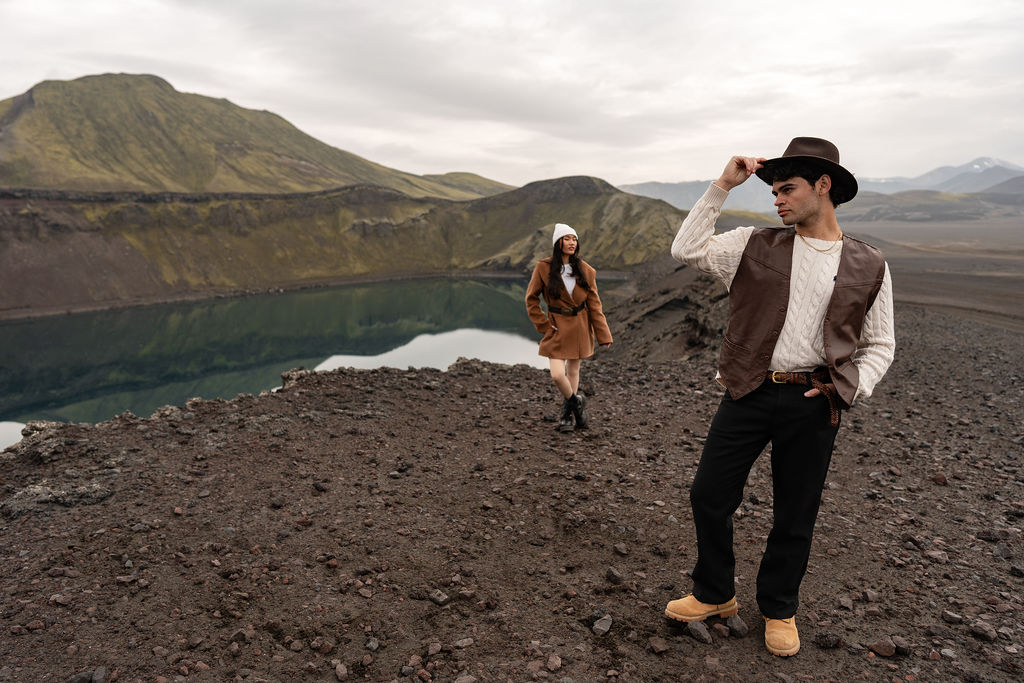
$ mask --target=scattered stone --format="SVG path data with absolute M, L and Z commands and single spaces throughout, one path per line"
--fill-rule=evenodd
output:
M 880 656 L 885 657 L 893 657 L 896 653 L 896 649 L 895 645 L 890 637 L 886 636 L 875 641 L 868 646 L 871 651 Z
M 453 646 L 459 649 L 464 649 L 474 644 L 474 640 L 471 636 L 454 642 Z
M 941 614 L 941 618 L 946 622 L 952 624 L 959 624 L 963 622 L 963 617 L 960 615 L 948 610 L 944 610 Z
M 107 671 L 105 667 L 98 667 L 91 671 L 87 671 L 76 674 L 68 679 L 66 683 L 107 683 L 108 679 Z M 0 680 L 5 680 L 1 676 Z
M 614 551 L 619 555 L 623 556 L 627 556 L 629 553 L 628 547 L 623 543 L 618 543 L 614 545 Z
M 707 644 L 711 644 L 714 640 L 703 621 L 691 621 L 686 623 L 686 629 L 690 635 L 700 642 Z
M 596 635 L 601 636 L 608 633 L 612 625 L 613 621 L 611 615 L 604 615 L 593 623 L 592 630 Z
M 560 656 L 556 654 L 552 653 L 548 658 L 546 665 L 546 669 L 551 672 L 556 672 L 560 670 L 562 666 L 562 661 Z
M 334 671 L 335 675 L 338 681 L 347 681 L 349 676 L 348 667 L 343 663 L 340 662 L 336 664 Z
M 711 629 L 715 634 L 721 638 L 728 638 L 730 635 L 730 629 L 727 624 L 720 622 L 716 622 L 712 625 Z
M 316 636 L 310 643 L 310 647 L 321 654 L 328 655 L 333 651 L 336 645 L 334 639 L 328 636 Z
M 624 578 L 622 574 L 619 570 L 614 567 L 608 567 L 606 573 L 606 577 L 609 582 L 615 585 L 619 585 L 623 582 Z
M 661 637 L 654 636 L 648 639 L 648 644 L 651 650 L 656 654 L 661 654 L 669 650 L 669 644 Z
M 912 648 L 909 642 L 903 637 L 894 635 L 891 638 L 896 650 L 896 654 L 903 656 L 911 655 L 912 651 Z
M 816 633 L 813 641 L 816 646 L 821 649 L 835 649 L 841 647 L 843 643 L 842 637 L 836 633 L 828 631 Z
M 749 627 L 740 616 L 737 614 L 727 618 L 726 622 L 731 636 L 737 638 L 743 638 L 747 636 L 749 632 Z
M 980 640 L 991 642 L 995 641 L 998 636 L 996 629 L 992 625 L 985 621 L 981 620 L 976 620 L 970 626 L 970 631 L 972 635 Z
M 431 601 L 440 606 L 445 606 L 452 600 L 446 593 L 439 589 L 434 589 L 429 595 Z

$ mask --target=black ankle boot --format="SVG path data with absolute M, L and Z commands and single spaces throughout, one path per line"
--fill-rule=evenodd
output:
M 557 428 L 559 432 L 570 432 L 574 430 L 573 417 L 573 411 L 571 403 L 571 399 L 567 398 L 564 402 L 560 418 L 560 422 Z
M 574 394 L 569 400 L 569 404 L 576 423 L 576 429 L 586 429 L 588 426 L 588 419 L 584 409 L 584 397 L 578 394 Z

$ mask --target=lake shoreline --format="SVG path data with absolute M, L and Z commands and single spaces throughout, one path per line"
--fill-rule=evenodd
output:
M 245 297 L 364 284 L 445 278 L 468 279 L 529 280 L 529 272 L 505 270 L 458 270 L 415 273 L 381 274 L 339 277 L 277 286 L 264 289 L 230 289 L 183 293 L 129 300 L 110 301 L 70 306 L 39 307 L 30 310 L 14 309 L 0 309 L 0 324 L 49 317 L 173 304 Z M 624 281 L 631 279 L 635 274 L 627 271 L 601 271 L 601 278 L 605 280 Z

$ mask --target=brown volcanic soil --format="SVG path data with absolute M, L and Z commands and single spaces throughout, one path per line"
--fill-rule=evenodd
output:
M 463 360 L 447 370 L 294 372 L 280 392 L 168 407 L 145 419 L 127 414 L 98 425 L 43 426 L 0 456 L 0 681 L 562 681 L 795 680 L 1020 681 L 1024 667 L 1024 500 L 1024 389 L 1020 335 L 908 304 L 897 306 L 898 359 L 873 396 L 844 416 L 798 616 L 804 647 L 795 658 L 774 658 L 766 652 L 752 588 L 760 550 L 770 524 L 772 495 L 767 457 L 755 465 L 736 523 L 739 614 L 750 632 L 743 637 L 711 619 L 708 643 L 663 618 L 663 604 L 688 590 L 695 549 L 687 492 L 720 391 L 714 383 L 714 341 L 723 306 L 680 288 L 692 276 L 683 269 L 620 309 L 616 346 L 583 365 L 592 429 L 565 436 L 554 431 L 555 394 L 544 371 Z

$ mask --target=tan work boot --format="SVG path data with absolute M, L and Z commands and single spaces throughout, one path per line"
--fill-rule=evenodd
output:
M 765 617 L 765 642 L 767 650 L 776 656 L 790 656 L 796 654 L 800 648 L 800 643 L 794 616 L 786 619 L 773 619 Z
M 723 604 L 709 604 L 701 602 L 695 598 L 691 593 L 680 599 L 670 601 L 667 605 L 665 611 L 666 617 L 680 621 L 686 622 L 703 620 L 711 616 L 729 617 L 735 615 L 739 609 L 735 596 Z

